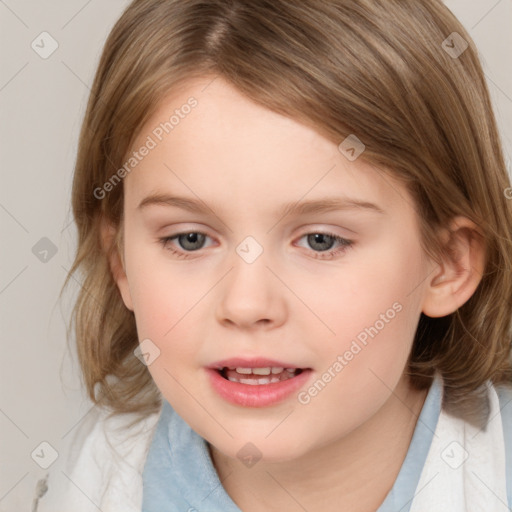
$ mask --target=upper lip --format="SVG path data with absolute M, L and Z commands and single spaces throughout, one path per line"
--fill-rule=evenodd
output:
M 261 357 L 251 358 L 234 357 L 236 358 L 225 359 L 213 363 L 208 367 L 215 369 L 227 367 L 242 368 L 264 368 L 268 367 L 289 368 L 305 368 L 294 364 Z

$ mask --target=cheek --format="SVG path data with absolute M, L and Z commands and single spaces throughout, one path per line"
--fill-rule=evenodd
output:
M 317 361 L 317 380 L 301 394 L 301 412 L 306 423 L 313 410 L 316 418 L 329 418 L 329 422 L 317 421 L 319 437 L 325 440 L 338 437 L 341 432 L 350 432 L 375 414 L 389 398 L 392 390 L 398 386 L 407 363 L 421 309 L 420 294 L 418 290 L 411 293 L 411 279 L 421 274 L 421 267 L 413 257 L 414 249 L 405 254 L 399 251 L 387 254 L 385 258 L 375 259 L 372 267 L 361 265 L 342 281 L 328 283 L 327 290 L 310 308 L 316 311 L 324 311 L 323 320 L 336 334 L 325 333 L 315 346 Z
M 408 243 L 403 240 L 397 239 L 389 243 L 375 246 L 370 250 L 351 255 L 346 264 L 315 278 L 314 293 L 311 293 L 311 280 L 306 276 L 298 278 L 298 282 L 303 282 L 302 296 L 307 296 L 312 310 L 321 312 L 322 318 L 335 331 L 337 336 L 354 336 L 380 319 L 384 315 L 392 320 L 386 326 L 404 323 L 404 317 L 409 318 L 411 313 L 419 308 L 421 292 L 421 283 L 425 281 L 427 271 L 423 262 L 421 248 L 415 243 Z
M 169 272 L 170 267 L 154 261 L 151 265 L 140 265 L 134 273 L 131 285 L 134 304 L 137 331 L 139 340 L 151 340 L 151 349 L 158 355 L 147 367 L 156 385 L 167 399 L 179 410 L 186 410 L 190 405 L 190 396 L 186 390 L 194 389 L 189 382 L 190 370 L 198 366 L 197 356 L 202 335 L 201 322 L 197 315 L 201 313 L 201 302 L 198 302 L 205 292 L 204 286 L 200 286 L 196 279 L 191 280 L 178 271 Z
M 126 267 L 134 309 L 139 339 L 149 338 L 158 345 L 165 343 L 186 319 L 187 312 L 204 292 L 203 288 L 199 290 L 198 282 L 194 279 L 187 278 L 176 263 L 171 264 L 166 260 L 164 250 L 148 245 L 130 243 L 130 237 L 127 235 L 126 248 Z
M 337 276 L 331 274 L 320 282 L 316 292 L 308 303 L 332 332 L 317 323 L 323 331 L 322 342 L 314 346 L 324 371 L 338 362 L 337 382 L 346 380 L 362 389 L 380 378 L 393 388 L 405 368 L 421 311 L 421 302 L 422 287 L 417 285 L 425 280 L 425 269 L 419 244 L 405 240 L 397 239 L 367 255 L 359 254 L 357 261 L 354 257 L 345 269 L 340 267 Z M 361 396 L 371 396 L 367 388 Z M 357 402 L 357 393 L 351 395 Z

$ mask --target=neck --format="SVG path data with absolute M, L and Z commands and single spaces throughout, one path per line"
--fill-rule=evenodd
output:
M 404 377 L 388 400 L 375 415 L 348 435 L 291 461 L 269 463 L 261 460 L 253 468 L 247 468 L 237 460 L 229 458 L 210 445 L 212 460 L 226 491 L 243 512 L 319 511 L 326 512 L 345 510 L 356 512 L 375 512 L 382 503 L 392 487 L 407 453 L 417 421 L 427 394 L 427 390 L 418 391 L 411 388 Z

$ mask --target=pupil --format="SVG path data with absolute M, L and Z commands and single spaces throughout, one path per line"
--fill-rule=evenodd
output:
M 195 233 L 191 232 L 186 234 L 180 235 L 180 245 L 185 249 L 193 251 L 199 249 L 204 241 L 204 235 L 199 233 Z
M 328 250 L 333 246 L 334 240 L 330 235 L 320 233 L 316 233 L 308 236 L 308 243 L 313 247 L 311 248 L 315 248 L 315 244 L 318 244 L 322 247 L 316 247 L 320 250 Z M 327 239 L 327 242 L 324 240 Z

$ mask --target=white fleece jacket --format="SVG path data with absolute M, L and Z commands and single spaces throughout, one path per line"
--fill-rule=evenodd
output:
M 32 492 L 20 498 L 24 505 L 10 512 L 129 512 L 141 512 L 142 494 L 142 472 L 160 414 L 155 413 L 129 427 L 136 415 L 120 415 L 107 419 L 105 411 L 94 407 L 67 441 L 67 446 L 61 449 L 61 455 L 47 473 L 30 475 L 21 487 L 31 488 Z M 491 409 L 490 420 L 485 431 L 479 431 L 466 423 L 441 411 L 433 439 L 410 512 L 510 512 L 512 467 L 506 467 L 510 462 L 510 444 L 508 444 L 508 463 L 505 448 L 505 440 L 512 443 L 512 388 L 502 395 L 501 409 L 496 389 L 488 384 Z M 454 449 L 465 449 L 469 456 L 462 466 L 455 469 L 445 462 Z M 483 485 L 489 488 L 489 492 L 482 493 Z

